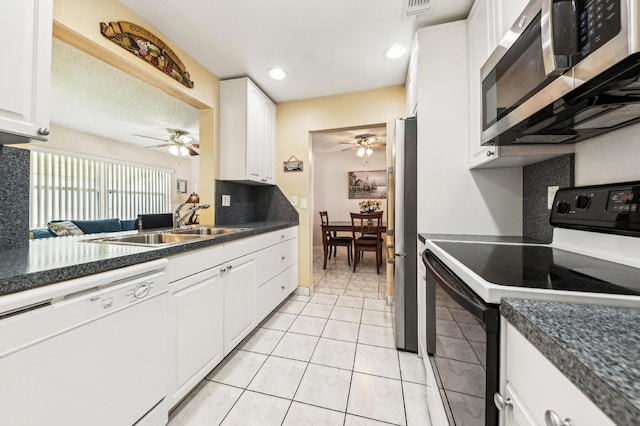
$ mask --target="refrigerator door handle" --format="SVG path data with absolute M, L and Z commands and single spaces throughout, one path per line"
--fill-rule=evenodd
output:
M 395 256 L 398 257 L 406 257 L 406 253 L 396 253 Z

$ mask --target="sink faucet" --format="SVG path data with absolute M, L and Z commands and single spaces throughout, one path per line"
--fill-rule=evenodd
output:
M 186 202 L 179 204 L 176 210 L 173 217 L 173 229 L 175 230 L 181 227 L 184 222 L 189 216 L 194 214 L 197 211 L 203 209 L 208 209 L 210 206 L 210 204 L 197 205 L 189 209 L 182 215 L 180 213 L 181 210 L 186 203 Z

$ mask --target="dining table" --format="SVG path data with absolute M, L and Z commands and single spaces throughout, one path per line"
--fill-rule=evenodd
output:
M 349 219 L 349 221 L 329 221 L 329 223 L 325 225 L 322 225 L 323 229 L 328 231 L 335 232 L 333 231 L 341 232 L 339 231 L 346 232 L 352 232 L 352 223 Z M 387 223 L 382 221 L 381 232 L 386 234 L 387 227 Z

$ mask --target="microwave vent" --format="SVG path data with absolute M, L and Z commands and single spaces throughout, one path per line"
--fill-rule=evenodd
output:
M 535 143 L 545 144 L 562 143 L 566 141 L 575 137 L 577 135 L 568 135 L 564 134 L 560 135 L 539 135 L 533 134 L 531 135 L 526 135 L 519 137 L 514 140 L 514 143 L 529 144 L 537 144 Z
M 589 120 L 583 122 L 578 125 L 573 127 L 576 130 L 593 129 L 597 129 L 614 127 L 629 121 L 640 118 L 640 103 L 636 103 L 632 104 L 628 104 L 599 115 Z
M 403 18 L 408 17 L 431 13 L 431 6 L 432 0 L 404 0 L 403 9 Z

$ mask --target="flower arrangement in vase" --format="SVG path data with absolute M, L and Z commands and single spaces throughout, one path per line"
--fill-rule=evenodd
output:
M 361 212 L 368 213 L 372 213 L 380 209 L 381 207 L 381 202 L 377 200 L 367 200 L 359 202 L 359 205 Z

